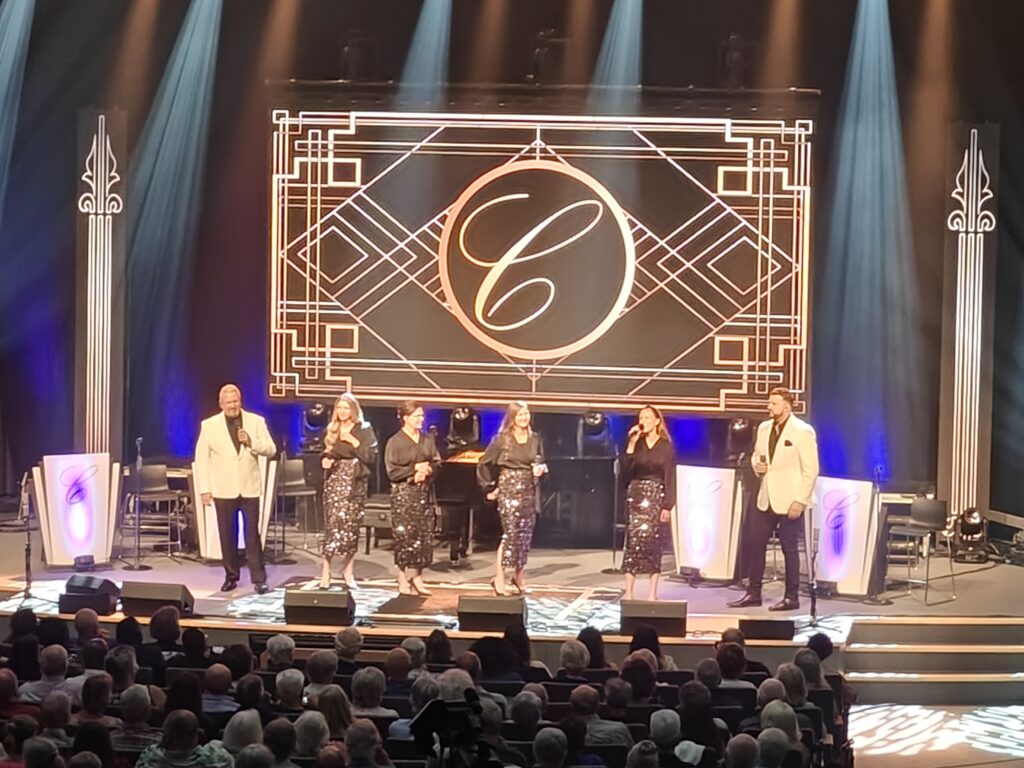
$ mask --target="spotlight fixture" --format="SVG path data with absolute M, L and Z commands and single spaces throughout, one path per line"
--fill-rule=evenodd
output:
M 745 418 L 735 418 L 730 421 L 726 439 L 727 461 L 731 464 L 738 464 L 742 462 L 753 444 L 753 429 L 752 422 Z
M 577 452 L 580 457 L 606 457 L 614 454 L 609 420 L 605 414 L 594 411 L 587 411 L 580 418 L 577 433 Z
M 964 510 L 958 518 L 955 531 L 957 547 L 953 558 L 958 562 L 980 564 L 988 561 L 987 544 L 987 522 L 977 508 L 971 507 Z
M 318 452 L 324 449 L 324 434 L 332 415 L 330 407 L 321 402 L 315 402 L 306 407 L 303 416 L 303 422 L 302 427 L 303 435 L 301 447 L 303 452 Z
M 461 406 L 454 409 L 450 415 L 449 426 L 446 441 L 449 452 L 455 453 L 480 447 L 480 423 L 479 416 L 472 407 Z

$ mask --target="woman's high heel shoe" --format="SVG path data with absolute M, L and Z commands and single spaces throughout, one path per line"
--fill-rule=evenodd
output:
M 410 583 L 415 593 L 421 596 L 426 597 L 432 595 L 432 591 L 427 588 L 422 583 L 416 584 L 418 583 L 414 579 Z
M 507 591 L 503 590 L 499 590 L 496 584 L 496 579 L 492 578 L 489 583 L 490 586 L 495 596 L 508 596 Z

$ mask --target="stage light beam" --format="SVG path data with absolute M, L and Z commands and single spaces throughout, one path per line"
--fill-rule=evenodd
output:
M 437 101 L 447 80 L 451 29 L 452 0 L 425 0 L 421 9 L 413 39 L 404 67 L 399 90 L 399 100 L 412 97 L 418 100 Z
M 643 0 L 615 0 L 603 41 L 593 80 L 591 103 L 596 107 L 630 111 L 637 105 L 642 75 Z
M 0 220 L 2 220 L 3 203 L 7 182 L 17 122 L 18 113 L 35 5 L 35 0 L 5 0 L 0 6 Z

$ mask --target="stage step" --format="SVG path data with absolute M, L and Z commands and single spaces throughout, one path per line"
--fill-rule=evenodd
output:
M 1024 697 L 1024 620 L 1004 617 L 888 617 L 854 621 L 843 653 L 844 667 L 861 703 L 870 704 L 882 703 L 944 705 L 991 705 L 1019 703 Z

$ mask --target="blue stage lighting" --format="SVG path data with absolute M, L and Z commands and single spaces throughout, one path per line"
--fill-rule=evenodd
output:
M 639 96 L 638 89 L 642 80 L 643 7 L 642 0 L 615 0 L 604 38 L 593 80 L 594 89 L 591 95 L 592 106 L 605 109 L 630 110 L 636 106 Z
M 17 122 L 18 111 L 35 5 L 35 0 L 7 0 L 0 5 L 0 212 L 1 216 Z
M 424 0 L 413 39 L 405 64 L 400 84 L 399 99 L 412 98 L 419 100 L 436 101 L 442 93 L 443 84 L 447 81 L 452 7 L 452 0 Z

